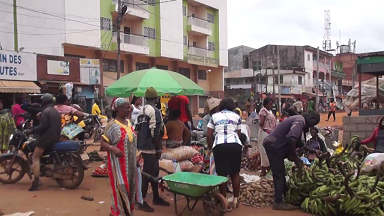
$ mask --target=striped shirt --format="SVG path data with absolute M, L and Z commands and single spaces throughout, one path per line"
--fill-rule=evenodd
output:
M 223 111 L 213 114 L 207 127 L 213 129 L 216 133 L 215 140 L 213 146 L 213 148 L 218 145 L 222 144 L 233 143 L 237 143 L 241 145 L 242 145 L 237 133 L 238 130 L 241 130 L 241 124 L 242 124 L 240 116 L 236 113 L 227 110 L 223 110 Z

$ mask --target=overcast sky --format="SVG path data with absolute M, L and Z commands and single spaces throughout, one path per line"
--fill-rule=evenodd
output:
M 321 45 L 324 34 L 324 10 L 331 10 L 331 32 L 332 48 L 336 48 L 336 41 L 339 41 L 339 29 L 341 33 L 341 40 L 340 44 L 347 44 L 350 37 L 352 41 L 356 40 L 356 52 L 370 52 L 384 50 L 384 14 L 383 12 L 384 0 L 369 0 L 363 1 L 359 0 L 228 0 L 228 24 L 229 48 L 240 45 L 244 45 L 256 48 L 269 44 L 292 45 L 308 45 L 316 47 Z

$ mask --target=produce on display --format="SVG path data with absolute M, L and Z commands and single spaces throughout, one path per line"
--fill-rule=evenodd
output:
M 359 146 L 359 141 L 357 137 L 353 137 L 351 140 L 340 153 L 336 153 L 332 156 L 328 153 L 324 154 L 319 158 L 315 160 L 312 166 L 301 170 L 293 167 L 292 172 L 288 172 L 289 178 L 288 185 L 289 189 L 286 195 L 286 199 L 289 203 L 300 206 L 305 211 L 317 215 L 384 215 L 384 182 L 380 182 L 382 179 L 382 171 L 384 171 L 384 163 L 381 163 L 376 170 L 366 173 L 361 172 L 361 168 L 365 157 L 372 152 L 365 146 Z
M 268 205 L 273 204 L 274 200 L 274 187 L 273 180 L 271 179 L 267 180 L 266 178 L 262 178 L 261 180 L 251 183 L 247 183 L 240 186 L 240 194 L 239 199 L 240 203 L 249 206 L 260 208 L 262 208 Z
M 88 153 L 89 159 L 91 161 L 97 161 L 95 162 L 99 161 L 103 161 L 105 159 L 99 155 L 98 151 L 94 150 L 94 151 Z
M 108 177 L 108 167 L 104 164 L 102 164 L 102 165 L 97 168 L 97 169 L 92 172 L 92 176 L 95 177 Z
M 260 153 L 258 152 L 256 152 L 248 156 L 243 159 L 241 164 L 241 168 L 248 171 L 255 171 L 260 169 L 261 164 Z
M 198 154 L 199 154 L 199 152 L 193 148 L 188 146 L 180 146 L 182 147 L 174 148 L 170 148 L 166 149 L 162 156 L 163 159 L 171 160 L 175 160 L 178 162 L 182 161 L 187 160 Z
M 204 158 L 203 154 L 204 156 L 204 148 L 202 147 L 196 146 L 198 145 L 194 145 L 190 147 L 194 148 L 196 151 L 200 152 L 194 156 L 189 160 L 191 160 L 193 164 L 199 164 L 203 163 Z

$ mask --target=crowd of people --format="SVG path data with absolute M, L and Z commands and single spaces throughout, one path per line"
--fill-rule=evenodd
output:
M 240 191 L 240 170 L 242 157 L 250 145 L 250 128 L 242 122 L 243 112 L 231 98 L 221 99 L 209 96 L 205 104 L 205 112 L 200 123 L 195 127 L 188 97 L 184 96 L 175 96 L 170 99 L 167 110 L 160 101 L 156 90 L 152 88 L 147 88 L 144 98 L 133 97 L 130 103 L 127 98 L 115 98 L 110 105 L 112 117 L 105 129 L 101 142 L 101 150 L 108 151 L 108 166 L 110 182 L 112 190 L 111 215 L 131 215 L 134 207 L 135 202 L 139 204 L 139 210 L 152 213 L 155 209 L 148 204 L 147 199 L 148 188 L 150 183 L 153 194 L 152 205 L 169 206 L 169 202 L 160 197 L 158 184 L 150 181 L 152 179 L 139 175 L 141 171 L 154 177 L 158 176 L 160 171 L 159 162 L 163 151 L 162 140 L 166 139 L 166 148 L 174 148 L 191 145 L 191 137 L 194 135 L 200 139 L 205 138 L 208 149 L 213 155 L 216 167 L 216 175 L 230 177 L 233 188 L 232 208 L 239 207 L 238 199 Z M 326 150 L 324 143 L 317 135 L 318 131 L 314 126 L 320 122 L 320 115 L 314 109 L 313 101 L 309 99 L 306 110 L 299 98 L 291 105 L 290 101 L 285 102 L 283 106 L 284 115 L 288 118 L 278 121 L 276 114 L 276 104 L 274 100 L 268 97 L 261 101 L 257 101 L 254 111 L 259 116 L 258 147 L 261 158 L 261 176 L 265 176 L 267 172 L 272 171 L 275 187 L 275 199 L 274 210 L 290 210 L 295 208 L 282 201 L 286 191 L 284 159 L 287 158 L 296 163 L 300 170 L 303 164 L 296 150 L 301 149 L 306 151 L 309 160 L 313 160 Z M 68 125 L 77 126 L 82 128 L 84 118 L 88 116 L 74 101 L 70 101 L 66 95 L 60 94 L 55 98 L 49 94 L 45 94 L 41 99 L 41 103 L 28 103 L 22 98 L 17 98 L 11 112 L 4 110 L 0 102 L 0 110 L 1 126 L 0 147 L 2 152 L 8 150 L 7 142 L 9 137 L 16 128 L 21 129 L 24 121 L 24 112 L 31 113 L 35 127 L 24 130 L 28 134 L 35 134 L 39 143 L 33 155 L 33 168 L 34 178 L 30 191 L 38 190 L 41 184 L 39 180 L 40 169 L 39 162 L 44 149 L 63 139 L 62 132 Z M 228 188 L 226 183 L 219 186 L 221 194 L 226 197 Z M 92 114 L 101 115 L 101 111 L 96 102 L 92 108 Z M 313 137 L 307 141 L 301 138 L 309 131 Z M 143 159 L 142 170 L 138 166 L 139 157 Z M 80 133 L 76 138 L 85 139 Z

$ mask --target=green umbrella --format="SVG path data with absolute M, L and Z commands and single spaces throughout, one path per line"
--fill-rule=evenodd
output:
M 152 87 L 158 91 L 159 97 L 166 94 L 175 95 L 203 95 L 204 91 L 201 87 L 191 80 L 181 74 L 170 71 L 154 68 L 149 69 L 137 71 L 127 74 L 112 84 L 106 89 L 106 93 L 108 96 L 119 97 L 128 97 L 133 94 L 136 96 L 144 96 L 145 92 L 148 87 Z

